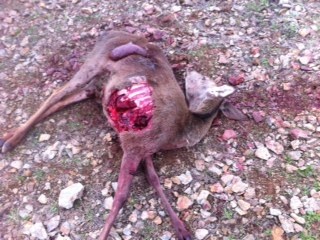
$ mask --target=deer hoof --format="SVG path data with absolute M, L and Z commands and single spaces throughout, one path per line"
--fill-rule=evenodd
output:
M 0 138 L 0 148 L 4 145 L 5 141 L 5 140 Z
M 192 237 L 190 233 L 186 230 L 181 231 L 180 229 L 178 236 L 178 239 L 181 240 L 192 240 Z
M 2 153 L 6 153 L 12 150 L 14 147 L 10 142 L 4 142 L 2 145 L 3 145 L 2 148 L 2 152 L 1 150 Z M 0 147 L 1 145 L 1 141 L 0 142 Z

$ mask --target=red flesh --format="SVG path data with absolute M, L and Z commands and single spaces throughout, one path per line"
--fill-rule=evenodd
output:
M 140 83 L 138 84 L 133 84 L 132 86 L 125 89 L 115 91 L 111 94 L 109 102 L 107 106 L 107 112 L 110 118 L 111 122 L 118 132 L 129 131 L 136 131 L 141 130 L 147 127 L 153 115 L 153 111 L 154 107 L 152 97 L 152 90 L 151 86 L 146 83 Z

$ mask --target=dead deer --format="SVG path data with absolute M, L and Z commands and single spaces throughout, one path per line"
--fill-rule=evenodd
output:
M 111 228 L 118 214 L 128 197 L 129 189 L 136 171 L 140 163 L 144 164 L 148 181 L 158 194 L 171 221 L 179 240 L 188 240 L 192 238 L 185 226 L 171 207 L 165 195 L 152 162 L 152 155 L 160 150 L 164 150 L 192 146 L 201 140 L 210 128 L 212 121 L 217 115 L 220 109 L 228 118 L 240 120 L 245 119 L 245 115 L 223 99 L 233 93 L 235 89 L 229 85 L 217 86 L 212 80 L 193 71 L 186 76 L 186 97 L 177 82 L 169 63 L 160 48 L 148 42 L 145 38 L 118 31 L 111 31 L 102 35 L 80 69 L 69 82 L 52 94 L 29 119 L 26 123 L 6 134 L 0 140 L 0 146 L 3 154 L 13 149 L 33 126 L 51 114 L 69 105 L 94 96 L 93 92 L 97 90 L 97 76 L 101 74 L 109 74 L 108 81 L 104 83 L 102 91 L 102 102 L 103 110 L 109 122 L 118 134 L 124 154 L 122 160 L 118 181 L 118 187 L 116 191 L 112 208 L 99 238 L 101 240 L 107 239 Z

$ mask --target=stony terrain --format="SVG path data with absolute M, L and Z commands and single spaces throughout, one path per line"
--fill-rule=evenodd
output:
M 221 116 L 215 120 L 208 135 L 196 147 L 158 153 L 154 161 L 169 200 L 197 239 L 250 240 L 274 239 L 275 240 L 320 240 L 320 85 L 320 2 L 316 0 L 164 0 L 133 1 L 61 0 L 1 0 L 0 5 L 0 135 L 24 122 L 47 96 L 69 79 L 76 72 L 101 32 L 112 29 L 119 29 L 143 35 L 163 48 L 182 87 L 186 70 L 193 69 L 214 79 L 219 84 L 231 83 L 239 90 L 229 99 L 251 119 L 245 122 L 235 122 Z M 113 199 L 122 152 L 116 134 L 108 125 L 99 105 L 93 100 L 72 106 L 50 117 L 29 133 L 27 137 L 12 153 L 0 155 L 0 239 L 97 239 Z M 141 170 L 135 179 L 130 199 L 119 216 L 112 233 L 113 239 L 176 239 L 168 217 Z M 75 201 L 64 195 L 67 187 L 73 188 Z

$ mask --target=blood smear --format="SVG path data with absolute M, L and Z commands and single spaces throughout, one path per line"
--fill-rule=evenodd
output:
M 109 102 L 107 106 L 107 112 L 111 120 L 113 125 L 119 132 L 128 131 L 136 131 L 141 130 L 147 127 L 153 115 L 154 104 L 152 98 L 152 89 L 150 85 L 146 83 L 140 83 L 138 84 L 134 84 L 128 88 L 114 91 L 111 95 Z

